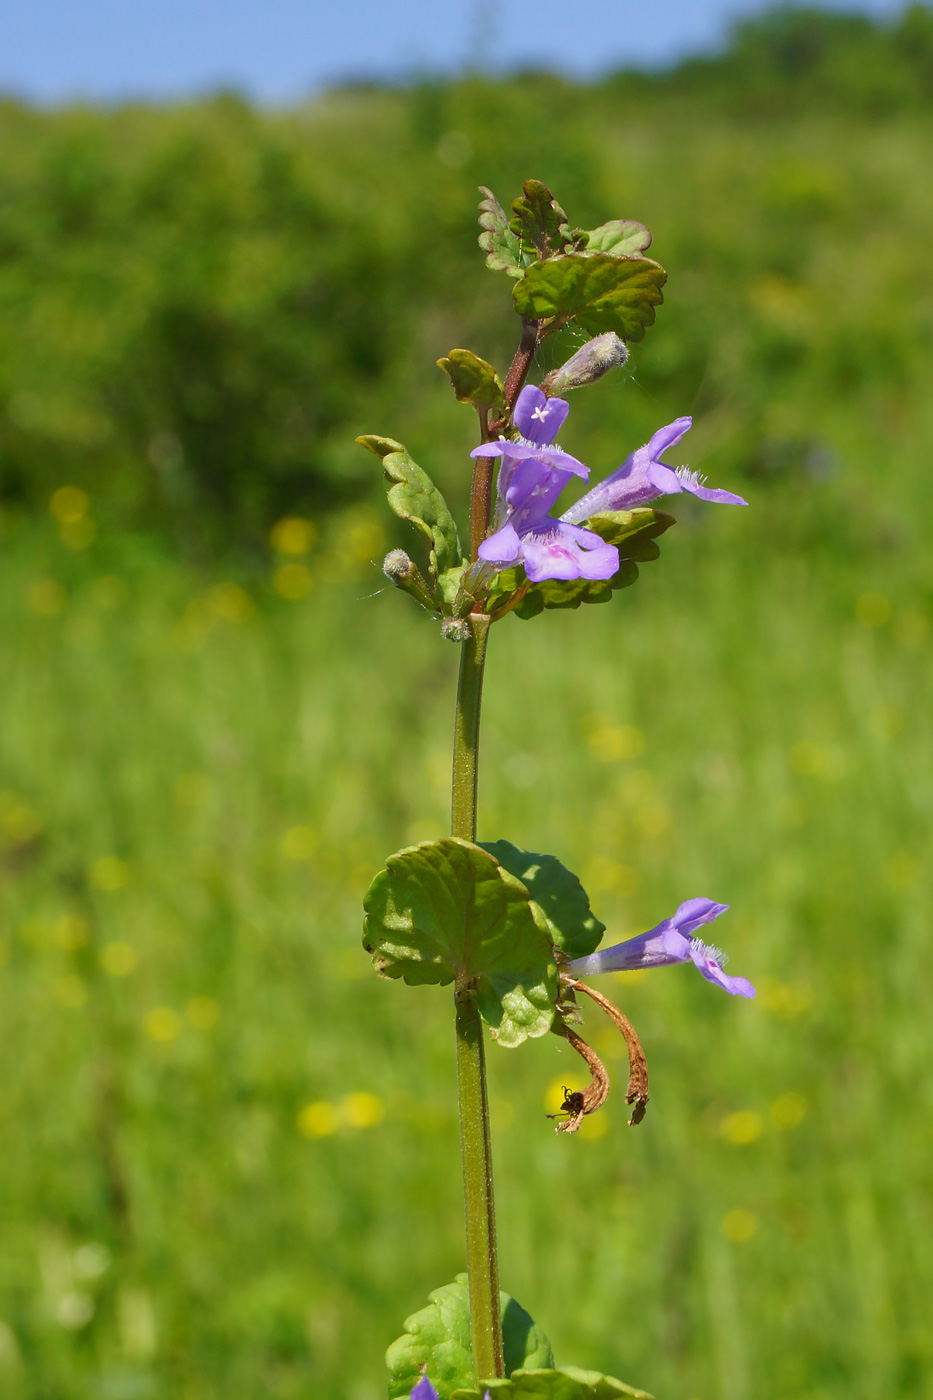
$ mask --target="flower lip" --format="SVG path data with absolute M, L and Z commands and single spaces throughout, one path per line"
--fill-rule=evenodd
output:
M 553 443 L 569 412 L 569 404 L 560 397 L 548 398 L 540 388 L 527 384 L 519 394 L 513 410 L 513 421 L 524 438 L 540 446 L 547 446 Z
M 513 412 L 513 421 L 520 436 L 517 441 L 501 437 L 496 441 L 482 444 L 471 452 L 472 457 L 499 456 L 513 462 L 534 458 L 550 467 L 568 471 L 587 479 L 590 470 L 571 455 L 555 444 L 554 440 L 567 417 L 569 406 L 565 400 L 555 397 L 550 399 L 537 386 L 525 385 L 518 397 Z
M 545 467 L 561 470 L 580 476 L 585 480 L 589 477 L 589 468 L 557 445 L 540 445 L 525 438 L 515 441 L 501 437 L 494 441 L 480 445 L 471 451 L 470 457 L 499 457 L 512 462 L 531 460 L 539 462 Z

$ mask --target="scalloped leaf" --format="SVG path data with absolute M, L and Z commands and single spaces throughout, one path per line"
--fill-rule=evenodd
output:
M 516 312 L 526 319 L 559 319 L 562 324 L 574 319 L 593 335 L 612 330 L 626 341 L 640 341 L 655 318 L 654 307 L 663 301 L 661 288 L 668 277 L 666 271 L 655 261 L 640 257 L 622 257 L 587 251 L 562 255 L 530 266 L 512 290 Z
M 396 515 L 410 522 L 424 538 L 429 550 L 430 571 L 435 582 L 442 576 L 462 567 L 464 558 L 455 522 L 445 500 L 426 472 L 413 461 L 404 445 L 392 439 L 375 435 L 361 435 L 355 440 L 381 458 L 387 487 L 387 501 Z
M 526 257 L 548 259 L 563 251 L 565 243 L 572 237 L 567 221 L 567 216 L 546 185 L 534 179 L 524 181 L 522 194 L 513 203 L 509 228 L 518 241 L 522 252 Z
M 385 1362 L 390 1370 L 389 1400 L 407 1400 L 424 1367 L 441 1400 L 446 1400 L 456 1388 L 473 1385 L 468 1284 L 466 1273 L 457 1276 L 455 1281 L 429 1294 L 429 1305 L 404 1321 L 405 1334 L 389 1346 Z M 526 1311 L 506 1293 L 500 1292 L 505 1366 L 510 1373 L 523 1367 L 553 1366 L 553 1357 L 548 1340 Z
M 493 270 L 501 270 L 513 277 L 521 277 L 525 266 L 519 239 L 510 229 L 508 216 L 491 191 L 486 187 L 479 187 L 484 197 L 479 206 L 479 223 L 482 230 L 478 240 L 480 246 L 486 253 L 486 265 Z
M 659 557 L 660 551 L 654 540 L 677 522 L 674 517 L 648 507 L 638 507 L 632 510 L 597 514 L 587 520 L 585 526 L 619 548 L 620 568 L 609 580 L 549 580 L 530 587 L 514 610 L 516 616 L 527 621 L 546 609 L 577 608 L 583 603 L 594 604 L 609 602 L 614 591 L 635 584 L 639 575 L 638 562 L 649 562 Z M 513 568 L 499 573 L 489 596 L 488 605 L 494 612 L 525 580 L 523 568 Z
M 372 954 L 375 970 L 385 977 L 403 979 L 408 985 L 463 983 L 475 985 L 479 1010 L 501 1045 L 511 1048 L 548 1032 L 553 1021 L 559 983 L 548 930 L 525 886 L 479 846 L 456 837 L 407 848 L 389 858 L 365 897 L 364 947 Z
M 481 1382 L 481 1389 L 454 1390 L 449 1400 L 481 1400 L 488 1390 L 491 1400 L 545 1400 L 613 1400 L 620 1396 L 635 1397 L 635 1400 L 654 1400 L 647 1392 L 635 1389 L 622 1382 L 598 1372 L 569 1366 L 556 1369 L 540 1369 L 532 1368 L 516 1370 L 509 1378 Z
M 505 840 L 479 843 L 508 871 L 522 882 L 539 908 L 550 932 L 551 941 L 571 959 L 585 956 L 597 949 L 606 927 L 591 911 L 587 895 L 579 879 L 554 856 L 529 852 Z
M 644 251 L 651 245 L 652 236 L 647 227 L 637 221 L 616 219 L 587 232 L 586 250 L 590 253 L 606 253 L 616 257 L 636 255 Z
M 493 366 L 468 349 L 452 349 L 447 356 L 437 360 L 437 364 L 449 377 L 458 401 L 472 404 L 479 410 L 494 410 L 498 413 L 505 414 L 505 406 L 503 386 Z

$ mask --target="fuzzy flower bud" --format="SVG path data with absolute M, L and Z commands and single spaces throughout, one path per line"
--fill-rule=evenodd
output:
M 383 571 L 386 577 L 396 583 L 411 576 L 415 567 L 409 556 L 402 549 L 394 549 L 386 556 L 383 565 Z
M 569 390 L 595 382 L 611 369 L 622 366 L 628 358 L 628 350 L 624 342 L 613 332 L 608 332 L 589 341 L 562 366 L 546 377 L 541 386 L 548 396 L 560 396 Z
M 424 607 L 431 611 L 438 611 L 438 601 L 415 564 L 402 549 L 394 549 L 384 558 L 383 571 L 386 577 L 397 587 L 408 593 Z
M 441 638 L 455 642 L 461 642 L 469 639 L 471 635 L 471 630 L 468 620 L 464 618 L 448 617 L 443 620 L 441 627 Z

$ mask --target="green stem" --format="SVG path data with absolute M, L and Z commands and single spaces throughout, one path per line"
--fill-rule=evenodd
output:
M 485 615 L 474 613 L 469 616 L 470 635 L 461 645 L 460 670 L 456 709 L 453 757 L 451 835 L 471 841 L 476 840 L 477 771 L 482 690 L 489 621 Z
M 455 995 L 458 1081 L 473 1364 L 477 1381 L 504 1376 L 490 1129 L 483 1027 L 472 984 L 457 985 Z M 462 644 L 454 739 L 452 797 L 452 836 L 473 841 L 476 835 L 477 764 L 483 676 L 490 619 L 480 614 L 470 615 L 471 636 Z

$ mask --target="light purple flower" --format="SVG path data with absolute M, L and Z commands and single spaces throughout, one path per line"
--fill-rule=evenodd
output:
M 756 993 L 751 983 L 744 978 L 728 976 L 723 969 L 727 957 L 721 950 L 694 937 L 697 929 L 719 917 L 730 907 L 704 898 L 694 898 L 680 905 L 675 914 L 647 932 L 567 964 L 562 970 L 576 978 L 602 973 L 667 965 L 692 960 L 702 976 L 731 994 L 754 998 Z
M 478 557 L 501 568 L 523 562 L 529 581 L 540 582 L 549 579 L 609 579 L 619 568 L 618 549 L 605 543 L 596 533 L 554 518 L 548 513 L 573 474 L 588 479 L 589 469 L 553 443 L 570 409 L 564 399 L 548 397 L 535 386 L 525 386 L 516 402 L 513 419 L 522 436 L 517 443 L 504 439 L 475 448 L 471 456 L 501 457 L 493 533 L 480 545 Z
M 633 509 L 663 496 L 687 491 L 703 500 L 740 505 L 748 504 L 741 497 L 726 490 L 707 488 L 698 474 L 682 467 L 675 469 L 661 461 L 661 454 L 678 443 L 692 425 L 691 417 L 682 417 L 656 432 L 647 444 L 633 452 L 620 467 L 582 497 L 560 518 L 565 523 L 576 524 L 602 512 Z

